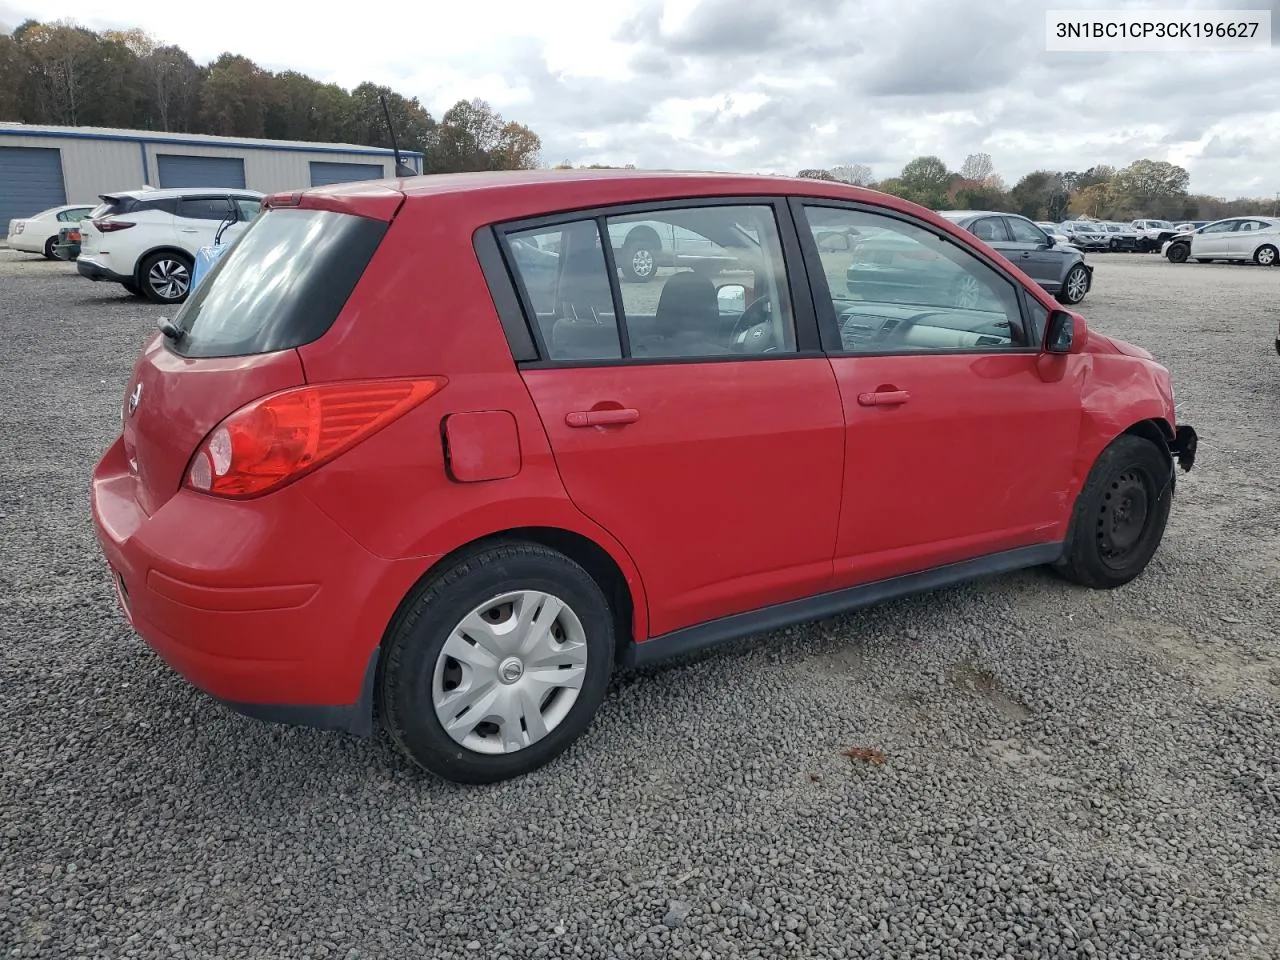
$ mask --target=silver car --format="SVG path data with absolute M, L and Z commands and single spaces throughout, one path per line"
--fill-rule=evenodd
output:
M 1093 269 L 1079 248 L 1059 243 L 1031 220 L 1016 214 L 987 211 L 939 211 L 941 215 L 990 245 L 1064 304 L 1072 305 L 1081 303 L 1091 288 Z

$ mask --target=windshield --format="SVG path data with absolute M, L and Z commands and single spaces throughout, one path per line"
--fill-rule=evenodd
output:
M 255 219 L 216 263 L 176 316 L 174 324 L 186 334 L 173 347 L 178 353 L 190 357 L 242 356 L 298 347 L 321 337 L 334 322 L 389 227 L 380 221 L 328 211 L 285 209 L 271 210 Z

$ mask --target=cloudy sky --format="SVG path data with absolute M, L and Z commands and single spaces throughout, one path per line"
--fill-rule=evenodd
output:
M 486 97 L 503 115 L 530 125 L 544 140 L 544 161 L 791 173 L 803 167 L 866 162 L 878 177 L 895 174 L 911 157 L 932 152 L 957 169 L 969 152 L 988 152 L 1009 184 L 1031 168 L 1082 169 L 1099 162 L 1121 166 L 1137 158 L 1165 159 L 1188 167 L 1194 191 L 1226 196 L 1275 196 L 1280 187 L 1280 46 L 1253 53 L 1046 53 L 1044 12 L 1049 9 L 1272 9 L 1273 43 L 1280 42 L 1280 0 L 1116 0 L 1082 3 L 1078 0 L 782 0 L 541 0 L 352 4 L 353 14 L 313 16 L 314 5 L 241 1 L 158 3 L 153 0 L 0 0 L 0 26 L 11 28 L 27 17 L 48 20 L 67 17 L 96 29 L 139 26 L 206 63 L 224 51 L 239 52 L 272 69 L 292 68 L 349 87 L 368 79 L 420 98 L 437 117 L 457 98 Z

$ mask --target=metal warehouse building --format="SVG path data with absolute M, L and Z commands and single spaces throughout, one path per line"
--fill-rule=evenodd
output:
M 11 218 L 30 216 L 42 210 L 67 203 L 96 203 L 100 194 L 143 187 L 241 187 L 268 193 L 346 181 L 394 177 L 395 163 L 392 150 L 344 144 L 264 140 L 106 128 L 44 126 L 0 122 L 0 230 Z M 422 154 L 402 151 L 403 161 L 421 173 Z

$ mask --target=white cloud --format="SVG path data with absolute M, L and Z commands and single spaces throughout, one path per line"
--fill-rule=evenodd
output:
M 1007 183 L 1035 168 L 1082 169 L 1097 163 L 1123 165 L 1141 157 L 1179 162 L 1190 170 L 1193 190 L 1221 195 L 1270 194 L 1280 188 L 1275 162 L 1280 146 L 1280 50 L 1243 54 L 1046 54 L 1043 14 L 1062 0 L 991 0 L 969 5 L 950 0 L 799 0 L 646 0 L 620 5 L 591 0 L 516 0 L 388 5 L 318 15 L 293 5 L 231 0 L 215 4 L 158 4 L 151 0 L 0 0 L 0 23 L 70 18 L 96 29 L 139 26 L 204 63 L 230 50 L 272 69 L 294 69 L 350 88 L 367 79 L 419 98 L 437 116 L 458 99 L 480 96 L 543 136 L 545 159 L 793 173 L 803 167 L 865 162 L 884 177 L 917 154 L 936 154 L 957 168 L 969 152 L 988 151 Z M 1269 7 L 1280 31 L 1280 4 L 1274 0 L 1181 0 L 1173 7 Z M 1090 0 L 1077 6 L 1170 9 L 1151 0 Z

